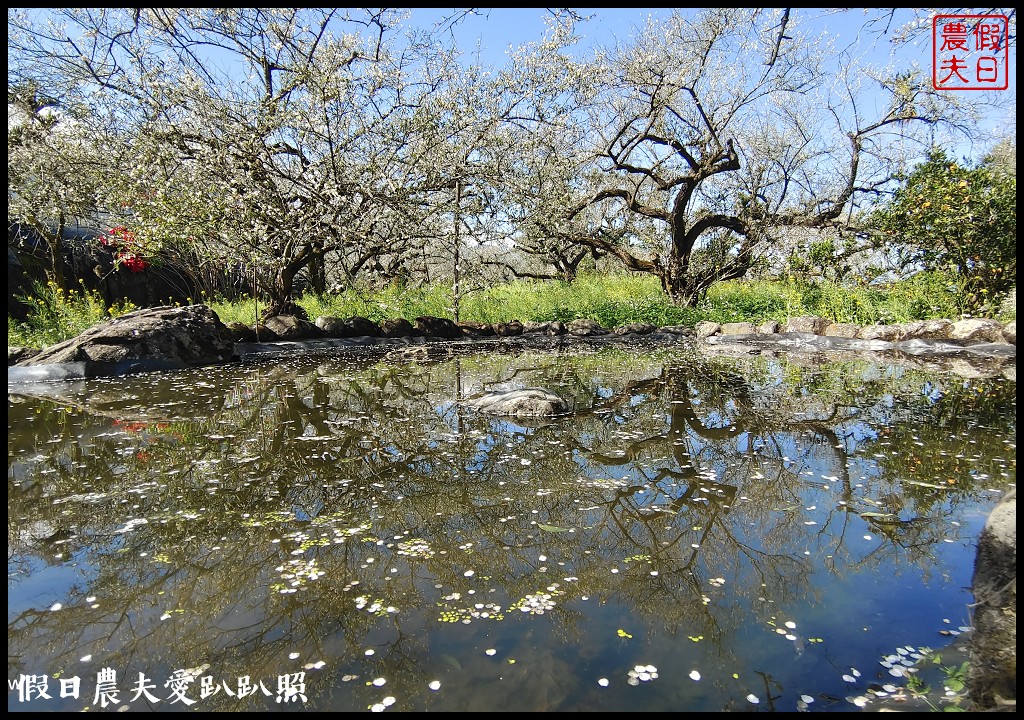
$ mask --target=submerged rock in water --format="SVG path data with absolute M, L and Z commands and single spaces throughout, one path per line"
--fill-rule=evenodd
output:
M 973 583 L 975 597 L 973 631 L 970 643 L 970 661 L 966 678 L 968 692 L 975 710 L 1015 708 L 1016 692 L 1016 512 L 1015 491 L 1010 491 L 992 511 L 979 539 Z
M 503 391 L 493 391 L 479 397 L 468 400 L 465 404 L 487 414 L 514 417 L 550 417 L 567 414 L 570 410 L 568 403 L 556 394 L 541 388 L 522 388 Z

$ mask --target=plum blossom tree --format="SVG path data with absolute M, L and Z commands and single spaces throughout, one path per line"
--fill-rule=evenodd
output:
M 654 249 L 631 234 L 581 233 L 566 239 L 618 259 L 626 268 L 655 275 L 675 303 L 695 306 L 715 282 L 744 276 L 757 260 L 785 241 L 787 227 L 811 228 L 830 233 L 857 233 L 862 216 L 857 205 L 890 187 L 912 142 L 926 142 L 936 126 L 962 117 L 954 99 L 931 90 L 924 78 L 909 72 L 895 75 L 854 66 L 836 76 L 823 72 L 823 60 L 831 51 L 825 40 L 804 34 L 790 10 L 711 9 L 690 17 L 677 13 L 664 21 L 650 23 L 633 41 L 597 54 L 570 74 L 560 53 L 547 60 L 549 83 L 564 98 L 566 82 L 575 79 L 572 108 L 560 116 L 581 124 L 575 136 L 583 142 L 562 186 L 570 192 L 548 194 L 546 213 L 569 225 L 597 208 L 600 217 L 640 217 L 661 227 L 661 240 Z M 876 106 L 868 101 L 869 92 L 889 95 L 889 105 Z
M 388 10 L 217 8 L 197 9 L 63 9 L 45 22 L 26 13 L 15 22 L 14 52 L 39 74 L 89 89 L 102 96 L 122 121 L 122 132 L 131 138 L 134 162 L 121 168 L 119 187 L 129 226 L 154 243 L 194 243 L 209 260 L 246 263 L 267 300 L 266 315 L 282 311 L 291 299 L 297 274 L 335 251 L 357 256 L 373 249 L 384 216 L 408 195 L 405 185 L 410 175 L 405 155 L 407 116 L 434 88 L 421 74 L 430 45 L 422 42 L 390 41 L 401 14 Z

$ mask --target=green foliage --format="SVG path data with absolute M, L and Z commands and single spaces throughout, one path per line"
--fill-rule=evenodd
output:
M 484 322 L 571 320 L 588 317 L 607 327 L 643 322 L 658 326 L 677 325 L 693 326 L 699 321 L 760 323 L 770 319 L 781 322 L 798 315 L 819 315 L 837 322 L 859 324 L 898 323 L 922 319 L 953 318 L 959 315 L 962 286 L 957 274 L 932 270 L 889 285 L 847 284 L 791 278 L 784 280 L 732 281 L 716 284 L 697 309 L 673 305 L 654 277 L 643 275 L 584 275 L 572 283 L 557 281 L 520 281 L 497 285 L 464 298 L 461 314 L 462 320 Z M 35 288 L 35 295 L 25 300 L 34 308 L 25 324 L 8 319 L 9 345 L 44 346 L 72 337 L 92 325 L 136 308 L 129 304 L 105 310 L 98 293 L 60 291 L 53 283 Z M 311 319 L 323 315 L 339 317 L 363 316 L 378 322 L 393 317 L 412 321 L 423 315 L 450 317 L 450 288 L 445 284 L 412 289 L 391 286 L 382 290 L 350 289 L 338 295 L 308 295 L 297 299 Z M 238 322 L 252 326 L 264 305 L 247 298 L 237 302 L 203 297 L 197 300 L 208 304 L 225 323 Z
M 730 281 L 713 285 L 699 309 L 706 315 L 705 319 L 720 323 L 746 321 L 757 323 L 769 320 L 785 321 L 789 316 L 804 314 L 799 288 L 792 284 L 773 281 Z
M 673 306 L 653 277 L 626 275 L 584 275 L 572 283 L 561 282 L 518 281 L 494 286 L 462 298 L 460 319 L 473 322 L 542 321 L 560 320 L 566 322 L 579 318 L 592 318 L 608 328 L 638 321 L 657 325 L 694 324 L 702 318 L 696 310 Z M 338 295 L 304 296 L 298 301 L 312 317 L 323 315 L 346 317 L 357 315 L 378 321 L 389 318 L 404 318 L 411 321 L 422 315 L 450 317 L 450 288 L 445 285 L 431 285 L 413 289 L 391 286 L 382 290 L 349 289 Z M 239 321 L 251 324 L 254 315 L 250 300 L 242 313 L 215 304 L 214 308 L 225 322 L 239 317 Z
M 915 258 L 924 269 L 956 272 L 961 279 L 959 304 L 963 312 L 982 313 L 1013 287 L 1016 281 L 1016 178 L 983 165 L 973 168 L 966 168 L 948 158 L 943 151 L 936 149 L 906 179 L 889 206 L 873 214 L 873 225 L 888 242 L 907 246 L 915 250 Z
M 89 291 L 82 285 L 81 290 L 64 290 L 52 281 L 46 283 L 34 282 L 32 295 L 17 298 L 30 306 L 25 322 L 19 322 L 8 317 L 8 346 L 44 347 L 64 341 L 99 323 L 137 309 L 131 302 L 116 304 L 107 309 L 100 293 Z

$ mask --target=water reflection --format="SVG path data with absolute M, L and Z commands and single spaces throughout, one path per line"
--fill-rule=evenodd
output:
M 898 646 L 940 646 L 938 631 L 967 624 L 974 541 L 987 511 L 1015 480 L 1015 383 L 1000 379 L 964 379 L 856 361 L 823 363 L 766 357 L 704 359 L 682 348 L 646 352 L 606 348 L 586 353 L 463 354 L 451 357 L 307 356 L 276 362 L 48 386 L 44 392 L 9 392 L 9 678 L 48 675 L 50 699 L 8 692 L 11 710 L 96 708 L 246 710 L 300 705 L 314 710 L 793 710 L 809 694 L 812 710 L 854 710 L 846 698 L 873 683 L 898 682 L 877 661 Z M 520 386 L 544 386 L 568 399 L 575 412 L 555 421 L 515 421 L 479 415 L 461 401 L 482 391 Z M 108 667 L 120 693 L 96 695 L 97 675 Z M 61 698 L 59 680 L 78 676 L 80 696 Z

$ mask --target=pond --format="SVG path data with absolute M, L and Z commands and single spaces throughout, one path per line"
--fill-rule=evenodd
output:
M 681 345 L 658 348 L 604 347 L 561 351 L 322 352 L 209 368 L 20 388 L 8 385 L 8 710 L 255 711 L 855 711 L 872 693 L 900 693 L 922 648 L 942 649 L 970 626 L 971 578 L 977 537 L 991 508 L 1015 483 L 1016 382 L 1000 376 L 971 378 L 868 360 L 758 354 L 716 358 Z M 568 400 L 574 412 L 563 418 L 525 421 L 482 415 L 462 401 L 486 390 L 543 386 Z

